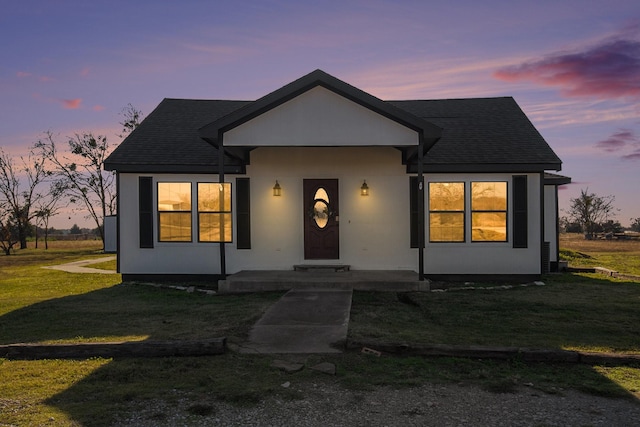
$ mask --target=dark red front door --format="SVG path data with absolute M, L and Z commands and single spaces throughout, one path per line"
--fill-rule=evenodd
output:
M 339 238 L 338 215 L 339 211 L 338 194 L 338 179 L 305 179 L 303 184 L 304 194 L 304 251 L 305 259 L 339 259 Z

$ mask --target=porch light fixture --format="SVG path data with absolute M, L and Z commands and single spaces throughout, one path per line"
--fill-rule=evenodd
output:
M 281 187 L 277 180 L 273 188 L 273 196 L 281 196 Z
M 366 180 L 364 180 L 362 185 L 360 189 L 361 191 L 361 196 L 368 196 L 369 194 L 369 188 L 366 182 Z

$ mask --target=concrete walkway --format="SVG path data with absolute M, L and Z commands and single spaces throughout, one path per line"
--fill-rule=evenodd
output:
M 326 289 L 294 289 L 286 293 L 281 299 L 271 306 L 259 321 L 255 324 L 250 333 L 248 342 L 243 345 L 240 351 L 244 353 L 296 353 L 300 354 L 321 353 L 340 353 L 346 342 L 352 296 L 352 290 Z
M 108 256 L 106 257 L 98 258 L 86 260 L 77 261 L 65 264 L 50 266 L 46 266 L 42 268 L 64 271 L 72 273 L 81 273 L 104 274 L 114 274 L 118 273 L 114 270 L 110 270 L 91 268 L 85 266 L 89 265 L 116 260 L 116 256 Z

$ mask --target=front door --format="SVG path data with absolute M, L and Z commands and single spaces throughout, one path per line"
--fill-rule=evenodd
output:
M 339 219 L 338 188 L 338 179 L 305 179 L 303 186 L 304 195 L 303 199 L 304 205 L 304 253 L 305 259 L 339 259 L 339 230 L 338 223 Z

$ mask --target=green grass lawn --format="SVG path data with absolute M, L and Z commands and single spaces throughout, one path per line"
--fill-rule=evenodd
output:
M 0 359 L 0 425 L 109 425 L 113 415 L 152 398 L 186 398 L 194 402 L 224 400 L 239 404 L 252 404 L 268 394 L 294 400 L 299 393 L 279 386 L 287 380 L 301 383 L 327 381 L 363 390 L 380 385 L 405 387 L 434 381 L 473 384 L 498 392 L 513 392 L 525 384 L 553 394 L 571 388 L 601 395 L 640 398 L 640 367 L 529 364 L 517 360 L 503 361 L 408 357 L 374 357 L 353 352 L 335 355 L 308 355 L 307 364 L 329 361 L 338 366 L 336 378 L 306 370 L 291 376 L 268 366 L 278 355 L 243 355 L 231 352 L 219 356 L 188 358 L 53 360 L 24 361 Z M 592 275 L 564 275 L 547 277 L 548 286 L 496 291 L 460 291 L 441 293 L 410 293 L 411 305 L 394 293 L 355 292 L 349 333 L 351 338 L 390 342 L 472 344 L 558 348 L 639 353 L 640 283 L 610 280 Z M 95 247 L 19 251 L 15 256 L 0 257 L 0 343 L 31 342 L 71 342 L 129 340 L 189 340 L 224 336 L 240 341 L 266 308 L 282 294 L 272 293 L 231 296 L 215 296 L 122 283 L 118 274 L 74 274 L 40 268 L 44 266 L 103 256 Z
M 502 290 L 476 290 L 435 293 L 410 293 L 401 298 L 393 293 L 356 292 L 353 297 L 349 333 L 350 337 L 357 341 L 428 344 L 442 344 L 527 347 L 557 349 L 640 353 L 640 283 L 614 282 L 600 278 L 580 277 L 579 283 L 565 283 L 575 279 L 575 275 L 548 276 L 546 286 L 535 286 Z
M 568 261 L 570 267 L 602 267 L 632 275 L 640 276 L 640 240 L 587 240 L 580 234 L 565 233 L 560 235 L 560 255 L 562 259 Z

